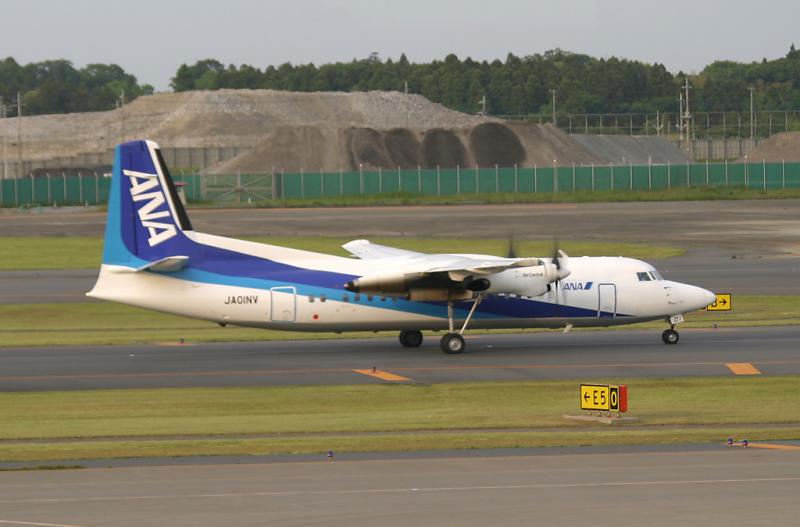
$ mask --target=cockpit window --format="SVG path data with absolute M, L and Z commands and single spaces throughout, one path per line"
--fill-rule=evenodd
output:
M 648 272 L 638 272 L 637 275 L 639 281 L 651 281 L 653 280 Z
M 655 270 L 651 271 L 650 272 L 651 276 L 655 279 L 653 280 L 663 280 L 663 277 Z

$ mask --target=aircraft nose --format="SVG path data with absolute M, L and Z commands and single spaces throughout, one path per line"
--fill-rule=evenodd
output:
M 692 310 L 696 310 L 703 309 L 716 301 L 716 295 L 712 292 L 696 286 L 684 285 L 685 293 L 685 298 L 684 302 L 686 306 Z

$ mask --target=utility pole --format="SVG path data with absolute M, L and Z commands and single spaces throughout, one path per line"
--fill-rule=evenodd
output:
M 558 91 L 554 89 L 550 89 L 550 91 L 552 95 L 552 121 L 553 125 L 557 125 L 556 118 L 556 91 Z
M 479 102 L 481 105 L 481 110 L 478 115 L 486 115 L 486 97 L 484 94 Z
M 747 88 L 750 93 L 750 137 L 752 141 L 754 138 L 754 131 L 755 133 L 754 124 L 754 86 L 750 86 Z
M 17 132 L 18 162 L 18 174 L 22 174 L 22 153 L 21 132 L 21 128 L 22 106 L 21 101 L 20 92 L 17 92 Z
M 4 96 L 0 95 L 0 115 L 2 119 L 3 126 L 2 127 L 2 144 L 3 166 L 3 180 L 5 180 L 8 176 L 7 154 L 6 149 L 6 110 L 3 97 Z

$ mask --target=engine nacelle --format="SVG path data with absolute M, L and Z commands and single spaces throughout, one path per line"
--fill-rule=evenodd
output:
M 535 297 L 545 294 L 549 289 L 549 284 L 557 280 L 562 279 L 569 275 L 570 271 L 564 268 L 558 270 L 552 263 L 543 261 L 541 265 L 527 267 L 515 268 L 483 277 L 490 282 L 490 286 L 484 291 L 491 293 L 515 294 L 520 296 Z

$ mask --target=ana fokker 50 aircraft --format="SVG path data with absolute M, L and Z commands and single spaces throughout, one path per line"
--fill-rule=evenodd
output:
M 361 239 L 343 245 L 355 258 L 347 258 L 245 241 L 195 232 L 181 203 L 157 145 L 150 141 L 133 141 L 116 147 L 108 211 L 103 260 L 98 280 L 88 296 L 223 324 L 300 331 L 398 330 L 401 345 L 415 348 L 423 342 L 422 330 L 447 330 L 440 343 L 444 353 L 461 353 L 466 346 L 462 335 L 469 328 L 570 328 L 574 326 L 611 326 L 663 319 L 671 326 L 662 333 L 664 343 L 677 344 L 679 336 L 674 327 L 685 313 L 703 308 L 715 300 L 715 294 L 699 287 L 664 280 L 654 268 L 643 261 L 618 257 L 590 257 L 570 258 L 560 250 L 551 258 L 509 258 L 470 254 L 427 254 L 377 245 Z

